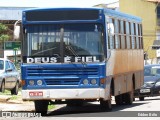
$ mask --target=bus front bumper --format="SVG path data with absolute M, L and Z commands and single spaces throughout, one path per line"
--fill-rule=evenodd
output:
M 57 100 L 64 99 L 96 99 L 103 98 L 107 97 L 105 96 L 107 91 L 105 89 L 101 88 L 90 88 L 88 89 L 46 89 L 30 90 L 22 90 L 22 99 L 25 100 L 54 100 L 59 99 Z

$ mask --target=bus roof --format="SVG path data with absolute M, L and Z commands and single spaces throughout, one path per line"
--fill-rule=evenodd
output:
M 103 13 L 110 16 L 111 16 L 115 18 L 121 19 L 125 19 L 127 22 L 127 20 L 130 21 L 142 22 L 142 19 L 139 17 L 132 15 L 128 14 L 118 11 L 106 8 L 101 8 L 95 7 L 85 8 L 69 7 L 71 8 L 65 7 L 67 8 L 33 8 L 24 10 L 23 12 L 39 11 L 60 11 L 67 10 L 65 11 L 70 10 L 101 10 L 103 15 Z
M 133 15 L 127 14 L 122 12 L 109 9 L 104 9 L 104 13 L 110 16 L 120 19 L 124 19 L 130 21 L 142 22 L 142 19 L 139 17 Z

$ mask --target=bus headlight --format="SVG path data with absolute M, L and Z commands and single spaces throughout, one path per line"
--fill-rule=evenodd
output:
M 95 85 L 97 83 L 96 79 L 92 79 L 91 82 L 91 84 Z
M 42 85 L 42 80 L 38 80 L 37 83 L 37 85 Z
M 83 82 L 84 85 L 87 85 L 89 83 L 88 79 L 84 79 Z
M 29 80 L 29 85 L 34 85 L 34 80 Z

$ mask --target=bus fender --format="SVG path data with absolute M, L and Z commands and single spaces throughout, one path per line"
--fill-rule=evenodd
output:
M 112 78 L 111 77 L 107 77 L 106 80 L 105 85 L 105 89 L 104 87 L 105 91 L 104 96 L 104 100 L 108 100 L 110 98 L 111 86 L 111 82 Z

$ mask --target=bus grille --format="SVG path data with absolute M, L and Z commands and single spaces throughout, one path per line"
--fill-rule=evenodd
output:
M 27 68 L 27 76 L 30 77 L 39 77 L 43 78 L 47 86 L 48 85 L 77 85 L 79 84 L 82 77 L 85 76 L 98 76 L 98 68 L 91 68 L 79 69 L 81 68 L 77 69 L 63 68 Z
M 80 81 L 80 79 L 78 78 L 74 79 L 76 78 L 72 79 L 74 78 L 70 79 L 67 79 L 66 78 L 62 79 L 45 79 L 46 84 L 49 85 L 78 85 Z

